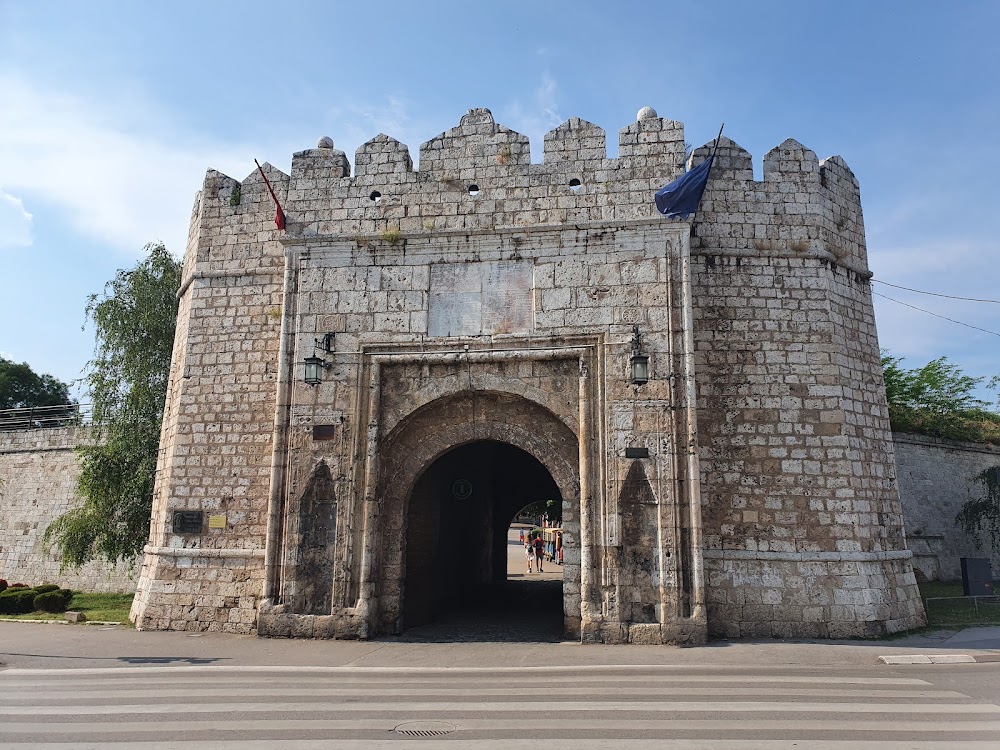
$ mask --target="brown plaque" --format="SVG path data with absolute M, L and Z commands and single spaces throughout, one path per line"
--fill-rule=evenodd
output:
M 336 434 L 336 429 L 335 425 L 314 425 L 312 429 L 312 434 L 313 440 L 318 441 L 331 440 L 335 438 Z

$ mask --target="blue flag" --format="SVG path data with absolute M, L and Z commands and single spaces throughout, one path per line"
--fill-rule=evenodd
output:
M 656 192 L 655 202 L 658 209 L 664 216 L 686 218 L 691 214 L 696 212 L 706 186 L 714 155 Z

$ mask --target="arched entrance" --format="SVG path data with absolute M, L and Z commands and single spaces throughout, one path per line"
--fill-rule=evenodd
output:
M 506 578 L 506 531 L 515 514 L 531 501 L 559 498 L 563 511 L 565 559 L 561 592 L 554 607 L 563 633 L 572 637 L 580 631 L 579 515 L 580 495 L 578 440 L 572 428 L 547 409 L 523 397 L 494 392 L 468 391 L 435 400 L 400 421 L 381 445 L 379 487 L 382 540 L 374 573 L 378 602 L 378 631 L 396 633 L 434 619 L 455 601 L 472 601 Z
M 465 615 L 474 612 L 487 619 L 516 622 L 518 618 L 537 623 L 555 624 L 555 631 L 561 632 L 561 585 L 547 586 L 542 593 L 539 586 L 525 587 L 526 581 L 508 581 L 508 529 L 516 512 L 530 503 L 555 499 L 562 503 L 559 488 L 548 471 L 534 456 L 510 444 L 491 440 L 479 440 L 453 449 L 436 459 L 416 482 L 410 496 L 407 513 L 406 570 L 403 592 L 403 629 L 429 623 L 443 614 L 460 608 Z M 522 616 L 521 609 L 530 610 L 530 616 Z

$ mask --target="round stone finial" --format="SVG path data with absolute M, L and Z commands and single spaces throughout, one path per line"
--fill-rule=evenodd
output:
M 638 111 L 637 116 L 637 121 L 640 121 L 657 118 L 657 113 L 653 108 L 648 106 L 644 106 Z
M 326 136 L 322 136 L 317 142 L 317 148 L 324 149 L 334 149 L 334 142 L 331 137 Z

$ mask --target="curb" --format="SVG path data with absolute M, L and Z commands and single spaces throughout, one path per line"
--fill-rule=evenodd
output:
M 9 619 L 0 617 L 0 622 L 26 623 L 33 624 L 44 624 L 69 625 L 80 624 L 84 625 L 117 626 L 123 626 L 125 623 L 110 621 L 94 621 L 88 620 L 81 623 L 73 623 L 66 620 L 52 619 Z
M 1000 662 L 1000 653 L 993 654 L 942 654 L 920 655 L 880 656 L 876 660 L 880 663 L 887 665 L 938 664 L 988 663 L 995 663 Z

